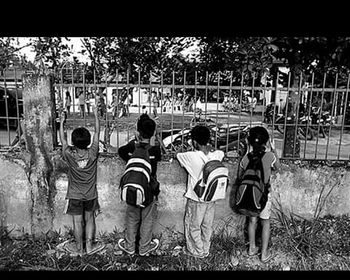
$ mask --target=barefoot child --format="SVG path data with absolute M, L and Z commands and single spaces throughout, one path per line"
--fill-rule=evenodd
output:
M 248 139 L 248 143 L 252 148 L 252 152 L 250 152 L 243 157 L 238 168 L 237 182 L 241 182 L 241 181 L 248 166 L 249 161 L 260 156 L 262 167 L 264 183 L 268 192 L 266 204 L 258 214 L 249 214 L 249 211 L 244 210 L 243 214 L 249 217 L 248 233 L 249 243 L 248 255 L 253 256 L 258 254 L 259 250 L 256 246 L 256 242 L 255 238 L 258 218 L 261 219 L 262 229 L 262 238 L 261 261 L 265 263 L 269 261 L 272 257 L 272 253 L 268 250 L 268 246 L 270 235 L 270 223 L 271 201 L 271 186 L 269 183 L 272 170 L 278 170 L 280 166 L 279 160 L 274 146 L 269 136 L 268 131 L 263 127 L 257 126 L 250 129 Z M 266 151 L 267 144 L 269 144 L 270 151 Z M 243 195 L 240 199 L 243 200 Z
M 68 187 L 66 197 L 68 203 L 66 213 L 72 216 L 74 234 L 75 238 L 75 242 L 66 244 L 65 249 L 74 255 L 90 254 L 96 253 L 104 248 L 103 244 L 95 243 L 95 234 L 96 230 L 95 217 L 96 213 L 99 209 L 98 196 L 96 184 L 97 182 L 97 163 L 99 152 L 99 142 L 100 126 L 98 116 L 97 107 L 94 108 L 95 120 L 95 131 L 91 147 L 89 148 L 91 137 L 90 133 L 86 128 L 82 127 L 75 128 L 72 133 L 72 142 L 73 146 L 69 146 L 64 134 L 64 121 L 65 117 L 62 112 L 60 122 L 60 140 L 62 144 L 62 154 L 69 167 L 68 176 Z M 83 239 L 84 233 L 86 238 L 85 251 L 84 248 Z

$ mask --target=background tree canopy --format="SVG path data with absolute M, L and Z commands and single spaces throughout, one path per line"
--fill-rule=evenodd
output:
M 291 85 L 298 85 L 300 73 L 304 76 L 303 81 L 309 80 L 311 73 L 315 74 L 315 85 L 322 86 L 323 74 L 327 72 L 326 86 L 334 86 L 335 78 L 335 73 L 338 73 L 338 86 L 345 86 L 350 66 L 350 37 L 344 37 L 86 37 L 82 39 L 83 47 L 82 53 L 90 58 L 91 63 L 83 65 L 71 51 L 67 42 L 63 42 L 62 37 L 35 37 L 29 42 L 38 58 L 42 59 L 47 67 L 54 69 L 61 66 L 69 60 L 75 67 L 79 66 L 85 70 L 88 78 L 93 79 L 92 69 L 96 69 L 97 79 L 101 79 L 105 75 L 116 75 L 116 71 L 124 77 L 129 73 L 130 82 L 137 82 L 139 70 L 141 82 L 148 82 L 151 75 L 158 77 L 163 76 L 164 82 L 171 82 L 174 74 L 176 83 L 183 82 L 184 76 L 183 72 L 186 71 L 186 83 L 194 83 L 195 71 L 197 71 L 197 83 L 204 83 L 208 72 L 209 83 L 216 83 L 219 71 L 222 84 L 228 84 L 232 75 L 232 84 L 241 85 L 242 73 L 246 84 L 250 84 L 254 76 L 256 85 L 265 73 L 275 74 L 274 64 L 276 60 L 281 61 L 291 70 Z M 32 64 L 19 53 L 20 47 L 16 46 L 16 38 L 4 37 L 0 39 L 0 69 L 11 66 L 22 66 L 27 67 Z M 186 54 L 185 50 L 195 46 L 196 50 L 194 54 Z

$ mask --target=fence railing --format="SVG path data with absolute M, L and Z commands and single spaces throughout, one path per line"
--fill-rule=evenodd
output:
M 349 89 L 349 77 L 345 88 L 337 88 L 337 75 L 334 87 L 326 87 L 325 83 L 320 87 L 314 87 L 314 78 L 312 74 L 310 86 L 290 86 L 290 73 L 287 86 L 262 86 L 254 80 L 247 85 L 242 77 L 240 85 L 233 85 L 232 78 L 223 85 L 219 73 L 214 84 L 209 84 L 208 72 L 204 81 L 198 83 L 196 71 L 191 85 L 186 80 L 186 71 L 182 77 L 182 84 L 175 80 L 175 72 L 172 73 L 172 81 L 165 83 L 162 74 L 157 81 L 141 82 L 141 75 L 139 71 L 137 82 L 131 82 L 128 74 L 122 82 L 118 78 L 118 70 L 115 79 L 97 82 L 95 75 L 93 81 L 86 82 L 84 70 L 77 82 L 75 78 L 74 69 L 65 70 L 72 74 L 67 78 L 62 71 L 57 71 L 54 85 L 57 111 L 64 110 L 67 116 L 66 124 L 69 144 L 71 131 L 78 126 L 85 126 L 93 130 L 93 120 L 92 106 L 98 106 L 103 129 L 101 136 L 101 150 L 108 151 L 105 146 L 111 145 L 116 148 L 128 142 L 133 137 L 138 116 L 143 113 L 148 113 L 155 119 L 158 125 L 159 135 L 158 139 L 164 150 L 171 154 L 179 150 L 191 150 L 189 130 L 196 124 L 206 124 L 212 132 L 211 145 L 224 151 L 228 157 L 242 156 L 247 151 L 246 138 L 251 127 L 257 125 L 263 125 L 267 127 L 276 144 L 279 155 L 283 158 L 289 158 L 339 160 L 349 160 L 350 126 L 348 93 Z M 3 152 L 20 143 L 21 128 L 19 124 L 23 112 L 22 85 L 15 73 L 13 80 L 7 79 L 5 73 L 0 82 L 0 145 Z M 292 153 L 287 153 L 288 145 L 292 145 Z M 294 100 L 289 93 L 293 92 Z

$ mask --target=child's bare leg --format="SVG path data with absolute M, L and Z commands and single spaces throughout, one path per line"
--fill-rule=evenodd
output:
M 95 220 L 94 211 L 85 211 L 85 215 L 86 227 L 85 226 L 86 234 L 86 251 L 89 252 L 92 250 L 93 246 L 93 242 L 95 238 L 96 226 Z
M 261 219 L 262 227 L 262 256 L 261 254 L 262 259 L 266 259 L 268 256 L 268 246 L 270 235 L 270 220 L 268 219 Z
M 249 250 L 248 252 L 250 256 L 256 252 L 256 245 L 255 236 L 257 225 L 257 217 L 249 217 L 248 233 L 249 241 Z
M 83 227 L 84 229 L 83 223 L 84 223 L 82 215 L 72 215 L 73 219 L 73 227 L 74 233 L 77 249 L 79 252 L 83 252 Z

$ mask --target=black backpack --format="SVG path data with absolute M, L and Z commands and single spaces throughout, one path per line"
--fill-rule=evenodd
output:
M 262 161 L 262 157 L 265 155 L 265 151 L 260 151 L 256 153 L 252 152 L 247 155 L 249 161 L 241 179 L 237 178 L 236 184 L 237 188 L 235 194 L 235 210 L 239 213 L 248 216 L 258 216 L 264 208 L 267 202 L 270 185 L 269 182 L 266 185 L 264 182 L 264 173 Z
M 120 182 L 121 196 L 121 200 L 125 202 L 130 205 L 143 208 L 151 204 L 153 200 L 155 195 L 157 196 L 159 192 L 159 183 L 156 179 L 151 176 L 151 166 L 149 152 L 149 146 L 142 146 L 136 145 L 135 149 L 131 157 L 127 163 L 125 170 L 121 178 Z

